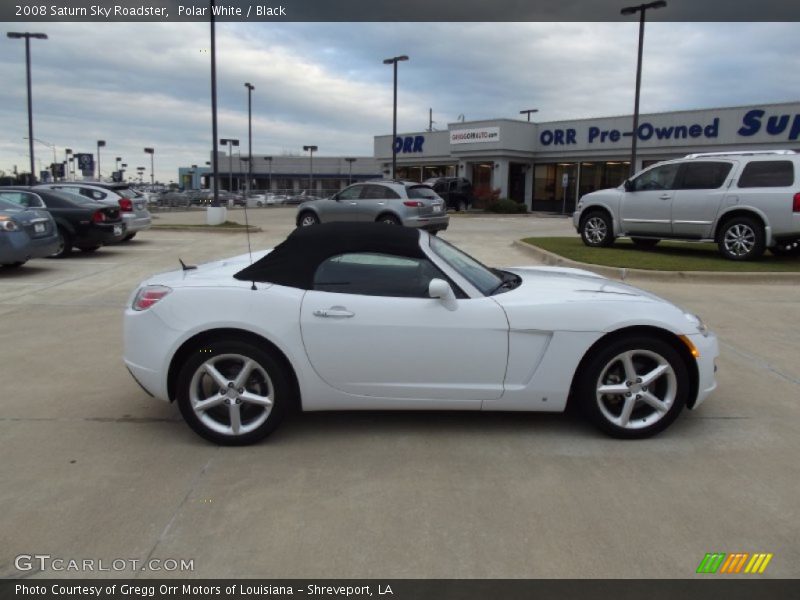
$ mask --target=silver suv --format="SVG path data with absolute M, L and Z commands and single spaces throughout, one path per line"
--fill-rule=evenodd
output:
M 327 199 L 319 199 L 305 202 L 298 207 L 296 226 L 304 226 L 339 221 L 379 222 L 420 228 L 433 233 L 447 229 L 449 221 L 444 201 L 430 186 L 413 182 L 386 180 L 379 180 L 350 185 Z
M 584 195 L 580 200 L 573 215 L 573 223 L 586 245 L 595 247 L 612 245 L 616 237 L 627 236 L 639 247 L 653 247 L 662 239 L 715 241 L 722 255 L 733 260 L 750 260 L 760 257 L 767 247 L 775 255 L 800 255 L 800 155 L 790 150 L 690 154 L 683 158 L 658 163 L 638 173 L 617 188 L 597 191 Z

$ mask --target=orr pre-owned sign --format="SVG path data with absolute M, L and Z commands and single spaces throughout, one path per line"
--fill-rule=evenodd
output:
M 795 105 L 790 107 L 781 106 L 741 109 L 723 109 L 693 113 L 677 113 L 661 115 L 643 115 L 638 126 L 637 135 L 639 142 L 656 146 L 672 146 L 769 142 L 796 142 L 800 137 L 800 106 Z M 587 149 L 630 145 L 632 134 L 631 117 L 613 118 L 579 122 L 562 126 L 542 124 L 537 137 L 540 149 L 577 148 Z

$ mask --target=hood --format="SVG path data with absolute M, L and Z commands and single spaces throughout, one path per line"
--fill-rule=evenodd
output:
M 609 279 L 585 270 L 554 267 L 523 267 L 506 269 L 522 278 L 522 283 L 513 290 L 492 297 L 506 312 L 512 329 L 549 331 L 553 329 L 553 323 L 560 323 L 559 329 L 566 331 L 609 331 L 633 324 L 650 324 L 671 329 L 674 333 L 682 333 L 688 324 L 683 311 L 671 303 L 653 294 L 630 285 Z
M 201 264 L 192 269 L 187 270 L 179 269 L 154 275 L 142 283 L 142 285 L 164 285 L 171 288 L 184 287 L 205 287 L 212 286 L 249 287 L 253 284 L 248 281 L 239 281 L 232 276 L 240 271 L 251 263 L 250 254 L 246 253 L 238 256 Z M 272 251 L 271 249 L 252 252 L 252 262 L 256 261 Z M 266 287 L 270 284 L 259 284 L 259 287 Z M 184 260 L 188 266 L 192 264 Z

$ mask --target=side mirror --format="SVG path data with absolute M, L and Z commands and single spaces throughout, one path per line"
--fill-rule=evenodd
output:
M 430 280 L 428 293 L 430 297 L 439 299 L 446 308 L 452 311 L 457 308 L 457 304 L 455 295 L 450 285 L 447 281 L 437 278 Z
M 628 179 L 627 178 L 624 182 L 624 188 L 626 192 L 629 192 L 633 191 L 633 184 L 632 180 Z

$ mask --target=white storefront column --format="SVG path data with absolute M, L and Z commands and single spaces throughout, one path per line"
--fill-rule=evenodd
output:
M 509 160 L 495 160 L 492 176 L 492 189 L 494 190 L 499 188 L 500 191 L 499 198 L 507 198 L 509 192 L 508 188 L 509 178 Z

